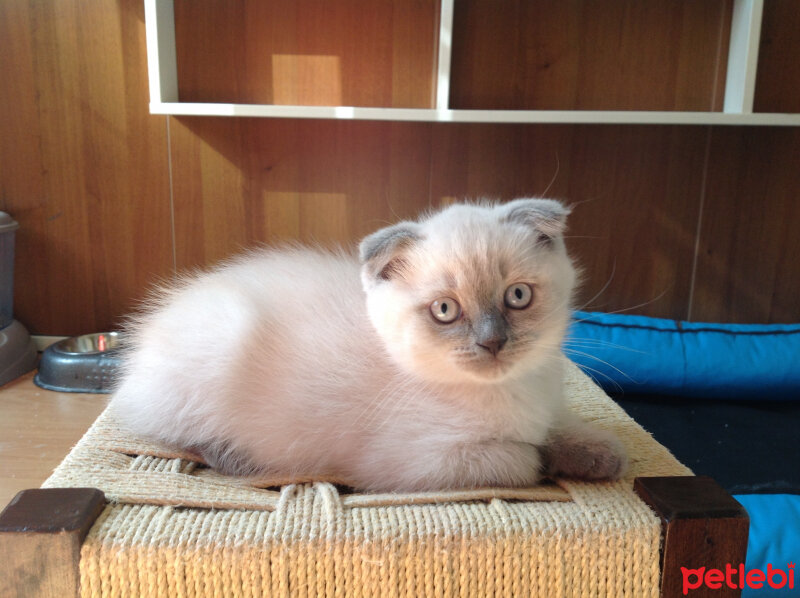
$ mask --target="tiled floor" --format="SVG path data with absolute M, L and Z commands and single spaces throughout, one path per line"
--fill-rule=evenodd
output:
M 39 487 L 106 406 L 108 395 L 102 395 L 54 392 L 38 388 L 33 381 L 34 371 L 0 387 L 0 510 L 22 489 Z

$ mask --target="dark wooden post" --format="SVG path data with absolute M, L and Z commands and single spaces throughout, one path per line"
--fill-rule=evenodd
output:
M 745 509 L 726 491 L 708 476 L 688 476 L 684 477 L 641 477 L 634 480 L 634 490 L 660 517 L 662 522 L 661 579 L 661 598 L 685 597 L 696 598 L 731 598 L 740 596 L 744 580 L 740 579 L 746 554 L 750 519 Z
M 105 506 L 104 494 L 100 490 L 88 488 L 27 489 L 17 494 L 0 515 L 0 596 L 11 598 L 17 597 L 36 598 L 50 597 L 57 598 L 78 598 L 80 589 L 79 562 L 81 545 L 90 528 Z

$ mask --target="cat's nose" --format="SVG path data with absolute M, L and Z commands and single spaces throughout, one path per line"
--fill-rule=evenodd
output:
M 507 341 L 507 337 L 503 336 L 498 336 L 486 339 L 485 339 L 477 343 L 478 346 L 485 350 L 489 352 L 496 357 L 499 352 L 503 347 Z

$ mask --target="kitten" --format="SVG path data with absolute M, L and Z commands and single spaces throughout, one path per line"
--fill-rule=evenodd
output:
M 375 232 L 360 243 L 360 256 L 300 248 L 256 251 L 163 291 L 148 311 L 135 318 L 122 379 L 111 406 L 134 431 L 166 443 L 199 451 L 212 466 L 229 473 L 265 472 L 288 476 L 332 478 L 365 491 L 411 491 L 486 486 L 528 486 L 547 474 L 596 479 L 620 477 L 627 461 L 616 438 L 577 419 L 564 408 L 561 342 L 570 316 L 570 302 L 576 277 L 562 239 L 568 209 L 553 200 L 521 199 L 504 204 L 454 205 L 416 222 L 403 222 Z

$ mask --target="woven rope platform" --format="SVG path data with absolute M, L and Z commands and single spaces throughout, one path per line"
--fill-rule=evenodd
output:
M 484 489 L 446 493 L 371 495 L 345 492 L 330 482 L 225 477 L 199 464 L 196 457 L 134 438 L 122 431 L 106 411 L 45 483 L 43 487 L 97 487 L 111 501 L 89 533 L 81 552 L 81 592 L 83 596 L 328 596 L 332 597 L 431 596 L 653 597 L 658 596 L 660 521 L 632 492 L 632 479 L 641 475 L 684 475 L 691 474 L 573 365 L 569 365 L 566 383 L 571 408 L 585 419 L 615 432 L 628 449 L 632 464 L 625 480 L 595 484 L 561 481 L 523 489 Z

